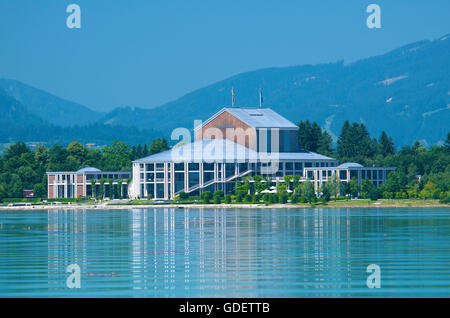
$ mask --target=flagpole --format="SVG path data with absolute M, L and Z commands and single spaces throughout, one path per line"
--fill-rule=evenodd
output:
M 262 108 L 262 91 L 260 87 L 259 90 L 259 107 Z
M 231 91 L 232 95 L 232 107 L 234 107 L 235 103 L 234 91 L 234 87 L 233 86 Z

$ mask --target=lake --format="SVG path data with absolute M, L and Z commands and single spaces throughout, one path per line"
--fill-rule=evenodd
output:
M 0 297 L 450 297 L 450 208 L 383 208 L 251 209 L 185 209 L 169 208 L 155 208 L 112 210 L 93 209 L 79 210 L 0 210 Z M 71 264 L 78 264 L 80 288 L 69 288 L 66 281 L 70 274 L 65 269 Z M 368 288 L 366 281 L 371 272 L 366 271 L 370 264 L 378 264 L 380 288 Z

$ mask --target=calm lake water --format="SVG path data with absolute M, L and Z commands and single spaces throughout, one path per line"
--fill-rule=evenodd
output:
M 417 209 L 407 208 L 387 209 L 200 209 L 151 208 L 128 210 L 82 210 L 0 211 L 0 297 L 450 297 L 450 208 Z M 378 264 L 381 269 L 381 289 L 369 289 L 366 285 L 367 274 L 366 269 L 369 264 Z M 66 284 L 68 264 L 79 264 L 81 271 L 81 289 L 69 289 Z

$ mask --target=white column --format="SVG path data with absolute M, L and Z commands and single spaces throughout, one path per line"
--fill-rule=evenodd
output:
M 185 179 L 184 177 L 185 185 L 185 189 L 184 189 L 186 193 L 188 192 L 189 188 L 189 177 L 188 168 L 188 164 L 186 161 L 184 164 L 184 169 Z

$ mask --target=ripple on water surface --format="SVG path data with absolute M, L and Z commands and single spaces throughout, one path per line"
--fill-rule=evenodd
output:
M 418 209 L 404 208 L 357 209 L 195 209 L 151 208 L 127 210 L 80 210 L 0 211 L 0 297 L 450 297 L 450 208 Z M 81 272 L 81 288 L 69 289 L 65 283 L 69 275 L 65 268 L 70 264 L 79 264 Z M 381 267 L 381 288 L 368 288 L 365 283 L 369 274 L 365 270 L 370 263 Z

